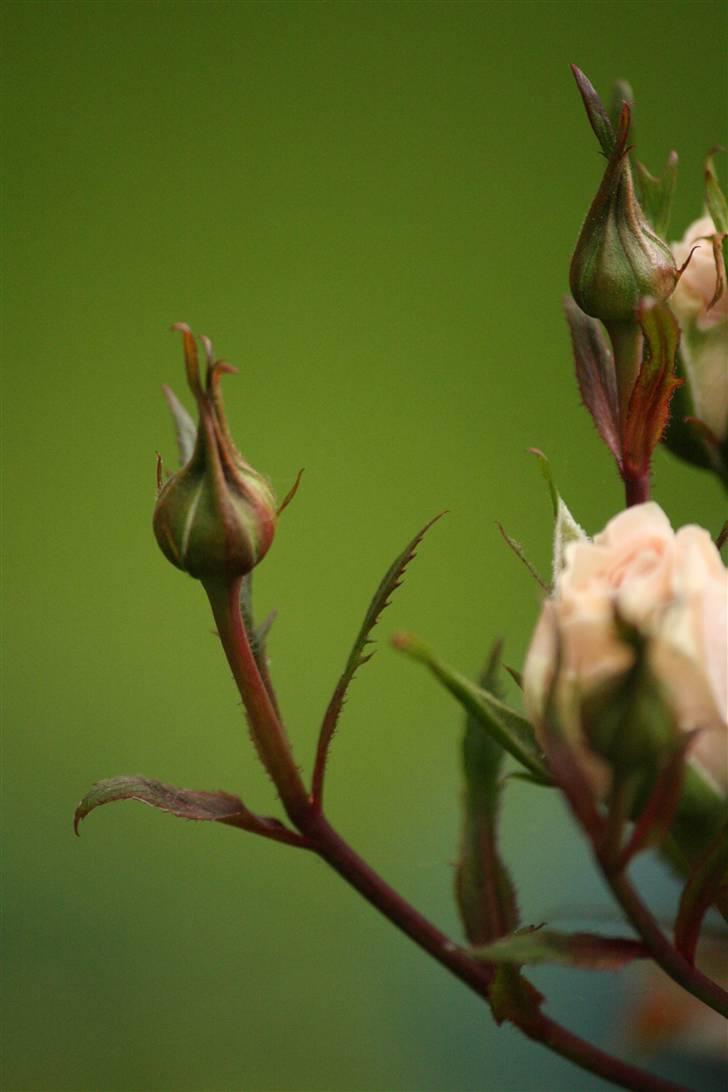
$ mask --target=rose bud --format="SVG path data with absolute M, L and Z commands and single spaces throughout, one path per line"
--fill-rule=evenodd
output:
M 201 338 L 207 360 L 204 388 L 200 378 L 196 342 L 188 327 L 180 323 L 173 328 L 182 331 L 188 383 L 197 403 L 199 420 L 194 448 L 188 462 L 161 486 L 154 511 L 153 526 L 156 538 L 164 554 L 174 565 L 201 580 L 235 578 L 249 573 L 268 551 L 274 535 L 276 519 L 275 500 L 267 480 L 248 464 L 237 449 L 228 431 L 220 390 L 220 376 L 236 370 L 222 361 L 213 362 L 212 346 L 207 339 Z
M 587 314 L 602 321 L 608 328 L 614 324 L 634 322 L 634 312 L 642 298 L 649 297 L 659 302 L 666 300 L 674 289 L 678 274 L 671 250 L 649 224 L 635 196 L 627 142 L 630 124 L 630 106 L 623 102 L 616 134 L 592 85 L 580 71 L 574 70 L 591 125 L 608 161 L 601 184 L 581 230 L 570 268 L 570 287 L 576 303 Z
M 635 642 L 625 639 L 625 627 L 632 627 L 643 642 L 646 666 L 678 730 L 695 733 L 689 744 L 689 758 L 716 792 L 728 794 L 728 573 L 708 532 L 694 525 L 682 527 L 675 533 L 658 505 L 650 501 L 620 512 L 593 541 L 575 541 L 566 546 L 564 567 L 558 575 L 552 595 L 546 601 L 528 651 L 523 676 L 526 707 L 538 730 L 558 665 L 554 704 L 559 723 L 598 795 L 608 792 L 611 774 L 606 755 L 648 753 L 641 740 L 612 739 L 606 752 L 603 739 L 586 739 L 583 724 L 590 701 L 618 687 L 635 665 Z

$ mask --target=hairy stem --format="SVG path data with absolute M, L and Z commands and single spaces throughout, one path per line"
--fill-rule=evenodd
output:
M 309 810 L 308 794 L 295 761 L 286 735 L 255 659 L 240 611 L 240 579 L 229 582 L 206 582 L 204 586 L 209 599 L 222 644 L 245 707 L 253 741 L 263 764 L 275 784 L 289 818 L 296 824 Z
M 649 472 L 636 477 L 626 477 L 624 480 L 626 508 L 650 500 L 650 483 Z
M 475 960 L 468 951 L 453 942 L 382 879 L 339 835 L 309 797 L 295 763 L 285 732 L 256 663 L 239 610 L 239 580 L 228 585 L 208 584 L 206 588 L 223 646 L 247 713 L 253 739 L 262 761 L 277 787 L 288 816 L 306 840 L 306 846 L 315 852 L 372 905 L 415 943 L 481 997 L 487 1001 L 494 972 L 491 966 Z M 678 1086 L 651 1075 L 600 1050 L 539 1012 L 520 1015 L 515 1014 L 510 1019 L 525 1035 L 579 1066 L 619 1086 L 639 1092 L 679 1092 Z

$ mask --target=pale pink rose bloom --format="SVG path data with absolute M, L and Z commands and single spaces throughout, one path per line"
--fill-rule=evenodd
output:
M 588 771 L 601 789 L 607 788 L 608 773 L 604 762 L 588 751 L 576 722 L 576 702 L 595 686 L 619 675 L 631 664 L 633 652 L 617 637 L 615 610 L 649 639 L 650 664 L 675 712 L 679 726 L 685 731 L 700 730 L 689 754 L 723 793 L 728 793 L 728 573 L 708 532 L 692 524 L 675 532 L 658 504 L 650 502 L 621 511 L 593 541 L 573 542 L 566 549 L 565 564 L 552 595 L 545 603 L 523 667 L 526 708 L 537 724 L 553 676 L 557 646 L 561 645 L 562 669 L 558 696 L 560 713 Z
M 696 414 L 721 442 L 728 434 L 728 290 L 724 292 L 712 308 L 707 309 L 716 289 L 716 268 L 710 239 L 705 237 L 716 234 L 711 217 L 705 216 L 692 224 L 681 241 L 671 246 L 677 266 L 681 266 L 695 246 L 692 257 L 670 298 L 670 306 L 678 320 L 682 331 L 681 350 Z

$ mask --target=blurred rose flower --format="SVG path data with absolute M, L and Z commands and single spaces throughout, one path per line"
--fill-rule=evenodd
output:
M 596 783 L 604 788 L 605 764 L 587 750 L 578 725 L 576 702 L 597 686 L 621 675 L 633 662 L 634 651 L 618 635 L 614 614 L 618 614 L 648 640 L 649 665 L 662 686 L 682 730 L 700 730 L 690 751 L 692 759 L 725 794 L 728 790 L 728 573 L 708 532 L 691 524 L 675 532 L 658 504 L 650 502 L 621 511 L 593 541 L 573 542 L 565 550 L 565 564 L 551 597 L 546 600 L 523 667 L 526 708 L 537 724 L 553 677 L 558 646 L 562 657 L 557 699 L 560 717 Z
M 670 299 L 670 305 L 680 324 L 683 336 L 681 346 L 687 380 L 694 406 L 695 415 L 707 425 L 720 442 L 728 437 L 728 291 L 724 291 L 713 307 L 708 307 L 715 293 L 717 274 L 711 239 L 716 230 L 710 217 L 705 216 L 691 225 L 680 242 L 673 244 L 673 253 L 678 267 L 684 263 L 694 248 L 693 254 Z

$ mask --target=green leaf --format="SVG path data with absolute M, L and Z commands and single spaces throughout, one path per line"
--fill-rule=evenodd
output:
M 503 748 L 484 732 L 475 718 L 470 713 L 467 717 L 463 745 L 463 760 L 465 783 L 463 802 L 463 824 L 460 857 L 456 873 L 456 896 L 466 935 L 471 944 L 482 944 L 514 930 L 518 924 L 518 912 L 514 886 L 498 851 L 497 832 L 501 790 L 500 772 L 504 755 Z M 496 645 L 480 681 L 492 689 L 497 688 L 500 645 Z
M 689 876 L 680 900 L 678 915 L 675 926 L 675 946 L 689 960 L 693 962 L 703 919 L 708 909 L 720 894 L 728 894 L 728 818 L 726 818 L 704 855 L 696 864 Z
M 183 405 L 178 399 L 170 387 L 163 385 L 162 390 L 172 416 L 178 448 L 180 466 L 184 466 L 190 459 L 193 453 L 197 436 L 197 426 Z
M 705 196 L 706 204 L 712 220 L 717 231 L 723 234 L 728 233 L 728 203 L 722 191 L 714 164 L 715 152 L 723 150 L 716 146 L 707 155 L 704 166 L 705 182 Z
M 662 175 L 656 177 L 639 161 L 635 162 L 636 179 L 642 208 L 654 230 L 662 239 L 666 239 L 669 225 L 677 178 L 678 158 L 676 151 L 671 151 Z
M 488 998 L 495 1021 L 499 1025 L 506 1021 L 512 1022 L 528 1034 L 530 1029 L 538 1033 L 542 1019 L 540 1010 L 544 997 L 512 964 L 498 965 L 490 987 Z
M 552 584 L 555 585 L 558 577 L 565 565 L 565 552 L 568 545 L 573 542 L 581 541 L 585 542 L 589 540 L 587 534 L 574 518 L 559 493 L 552 474 L 549 460 L 541 451 L 532 447 L 529 452 L 537 457 L 543 475 L 549 488 L 554 518 L 554 531 L 552 555 Z
M 427 666 L 438 679 L 495 742 L 514 757 L 532 776 L 541 785 L 553 785 L 553 780 L 534 735 L 530 722 L 521 714 L 442 662 L 426 644 L 410 634 L 400 633 L 393 638 L 394 646 Z
M 373 651 L 366 651 L 371 642 L 370 634 L 381 614 L 390 602 L 390 598 L 400 585 L 408 565 L 414 559 L 417 548 L 427 532 L 445 513 L 439 513 L 424 526 L 407 545 L 390 566 L 375 592 L 351 650 L 344 669 L 328 705 L 319 734 L 312 786 L 313 800 L 321 802 L 326 763 L 330 746 L 348 690 L 356 671 L 372 657 Z
M 548 594 L 551 590 L 548 584 L 543 579 L 535 567 L 528 558 L 522 545 L 508 534 L 501 523 L 497 522 L 497 526 L 500 533 L 504 540 L 515 555 L 524 565 L 532 577 L 543 591 Z
M 276 712 L 280 712 L 270 673 L 266 645 L 267 637 L 276 617 L 276 612 L 272 611 L 258 626 L 255 622 L 253 608 L 252 587 L 253 571 L 243 577 L 240 588 L 240 606 L 241 616 L 260 675 Z
M 490 944 L 474 948 L 472 953 L 475 958 L 487 962 L 520 966 L 532 964 L 556 964 L 595 970 L 615 970 L 636 959 L 645 958 L 647 954 L 641 942 L 626 938 L 605 937 L 589 933 L 575 933 L 571 934 L 545 929 L 535 929 L 516 933 L 499 939 Z
M 93 810 L 109 803 L 125 800 L 135 800 L 187 820 L 219 822 L 291 844 L 303 844 L 302 838 L 275 819 L 262 818 L 249 811 L 238 797 L 224 792 L 195 791 L 168 785 L 152 779 L 134 775 L 117 777 L 96 782 L 78 805 L 74 815 L 74 830 L 78 835 L 80 822 Z

